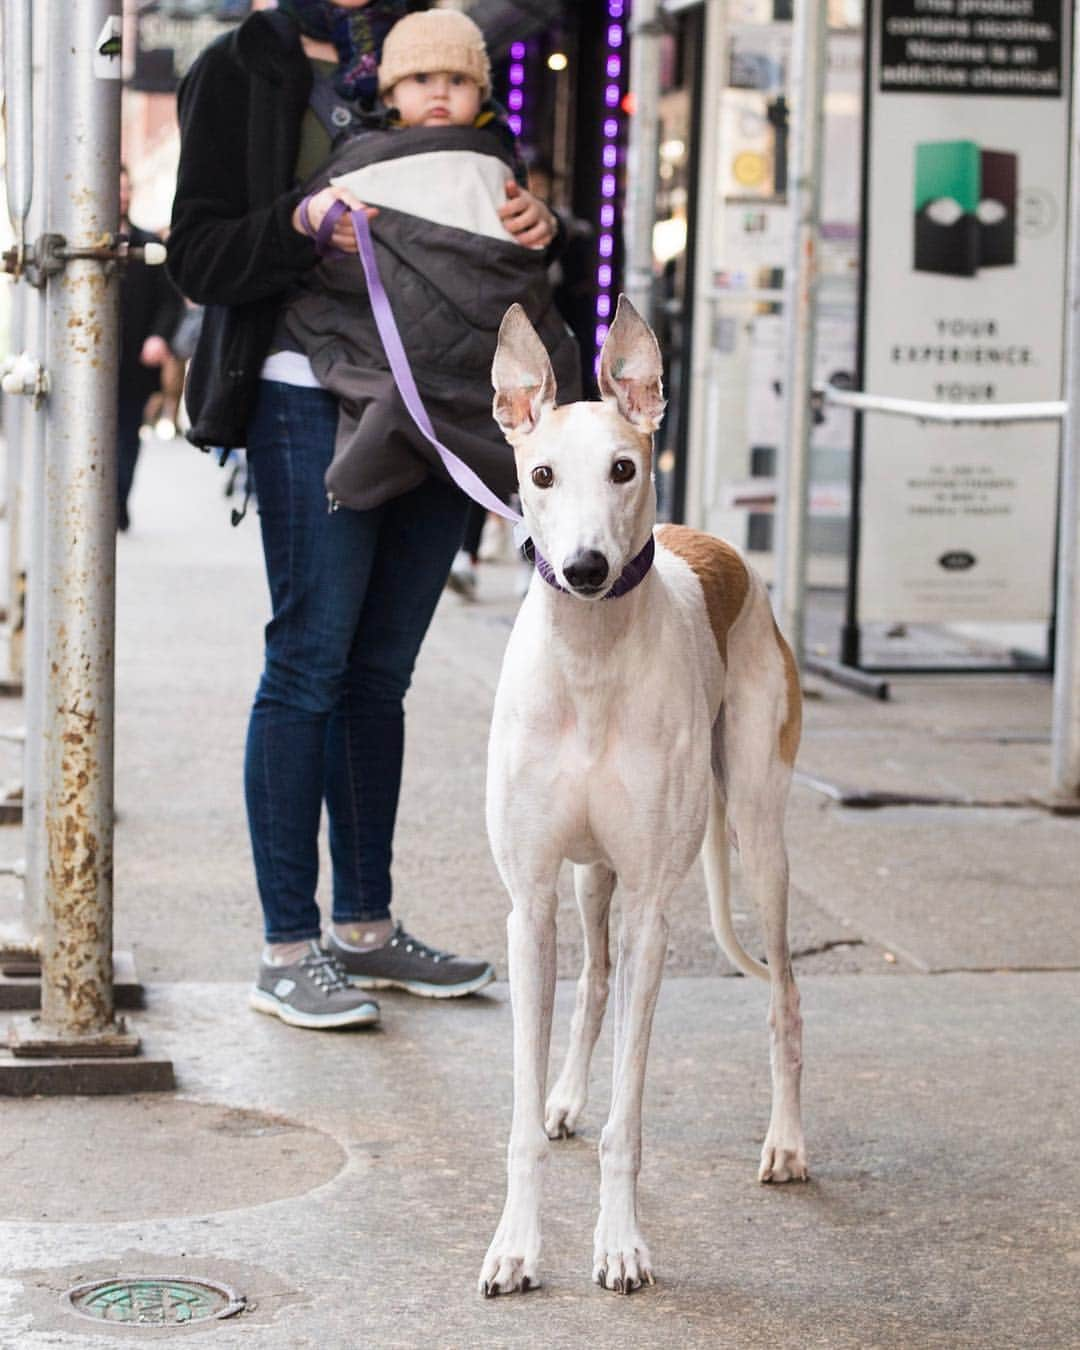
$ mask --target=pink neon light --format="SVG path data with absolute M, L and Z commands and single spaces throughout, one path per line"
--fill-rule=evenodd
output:
M 600 256 L 604 258 L 611 258 L 613 251 L 613 237 L 607 233 L 600 236 L 598 243 L 598 251 Z
M 599 317 L 606 318 L 610 315 L 611 309 L 611 300 L 608 294 L 603 294 L 597 297 L 596 308 L 596 312 Z
M 610 287 L 612 282 L 612 268 L 607 264 L 601 264 L 597 270 L 597 279 L 599 286 L 606 289 Z
M 522 129 L 522 118 L 516 114 L 512 114 L 508 116 L 508 123 L 515 136 L 520 136 Z
M 618 106 L 620 97 L 618 85 L 610 84 L 605 88 L 605 102 L 608 107 L 614 107 Z
M 525 57 L 526 49 L 525 43 L 520 41 L 511 44 L 510 51 L 511 58 L 514 60 L 521 60 Z
M 610 117 L 604 120 L 603 129 L 603 133 L 606 139 L 612 139 L 616 137 L 618 133 L 618 123 L 616 118 Z
M 524 66 L 518 62 L 510 66 L 509 71 L 509 79 L 511 84 L 518 85 L 524 82 Z
M 609 78 L 616 79 L 619 77 L 621 70 L 621 59 L 616 55 L 611 55 L 607 58 L 606 67 L 606 73 Z
M 602 204 L 600 215 L 600 223 L 603 228 L 611 228 L 614 223 L 614 206 L 609 203 Z
M 521 89 L 516 88 L 509 91 L 507 100 L 509 108 L 515 111 L 519 111 L 523 106 L 524 97 Z

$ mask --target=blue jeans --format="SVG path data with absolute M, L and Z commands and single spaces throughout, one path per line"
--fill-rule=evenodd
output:
M 390 915 L 392 841 L 400 786 L 404 732 L 403 701 L 422 642 L 462 537 L 467 501 L 456 489 L 430 478 L 414 490 L 370 511 L 328 510 L 323 478 L 332 456 L 337 420 L 337 400 L 323 390 L 263 381 L 248 436 L 273 616 L 265 631 L 265 666 L 251 715 L 245 756 L 245 791 L 257 882 L 268 942 L 284 942 L 319 937 L 320 917 L 316 899 L 321 802 L 327 805 L 333 876 L 332 916 L 335 922 L 376 921 Z

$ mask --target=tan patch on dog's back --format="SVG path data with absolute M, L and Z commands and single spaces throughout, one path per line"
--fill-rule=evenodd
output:
M 773 627 L 775 638 L 780 650 L 784 665 L 787 696 L 787 711 L 779 733 L 779 751 L 781 759 L 790 766 L 794 764 L 801 737 L 802 713 L 802 699 L 800 678 L 792 651 L 780 632 L 774 620 Z
M 724 541 L 681 525 L 668 524 L 660 527 L 656 533 L 657 541 L 684 560 L 692 569 L 701 585 L 708 615 L 721 658 L 726 666 L 728 632 L 744 605 L 749 589 L 749 577 L 745 563 L 736 551 Z

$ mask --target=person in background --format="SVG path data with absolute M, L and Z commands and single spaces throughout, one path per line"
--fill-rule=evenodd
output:
M 169 340 L 178 325 L 184 306 L 164 267 L 130 259 L 122 270 L 120 286 L 120 352 L 118 382 L 118 416 L 117 437 L 118 459 L 117 527 L 121 532 L 130 529 L 129 501 L 140 447 L 140 430 L 148 400 L 162 389 L 162 371 L 172 357 Z M 119 191 L 120 230 L 136 247 L 161 240 L 158 235 L 135 226 L 130 219 L 131 181 L 127 168 L 121 165 Z
M 320 259 L 297 214 L 307 183 L 374 103 L 381 44 L 409 7 L 403 0 L 284 0 L 276 10 L 258 11 L 203 51 L 182 81 L 178 96 L 181 148 L 169 254 L 170 271 L 184 294 L 207 308 L 185 391 L 192 441 L 205 447 L 246 447 L 255 481 L 273 616 L 266 629 L 265 667 L 249 722 L 244 789 L 266 940 L 250 1005 L 297 1027 L 370 1026 L 380 1013 L 368 990 L 389 985 L 436 998 L 467 994 L 495 978 L 490 962 L 437 952 L 391 919 L 391 855 L 402 768 L 405 691 L 463 531 L 466 498 L 434 475 L 371 508 L 327 511 L 324 478 L 334 453 L 339 401 L 315 377 L 311 362 L 289 337 L 282 320 L 294 293 Z M 508 196 L 501 215 L 511 233 L 543 246 L 555 235 L 554 218 L 522 189 Z M 317 896 L 319 815 L 326 802 L 333 875 L 330 941 L 324 946 Z M 306 224 L 315 232 L 341 191 L 329 186 L 308 199 Z M 355 256 L 356 239 L 346 216 L 331 235 L 334 247 Z

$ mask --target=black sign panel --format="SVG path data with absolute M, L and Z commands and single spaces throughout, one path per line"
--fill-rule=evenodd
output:
M 1060 97 L 1062 92 L 1063 16 L 1062 0 L 880 0 L 881 63 L 878 88 L 883 92 L 892 92 L 1035 97 Z
M 136 43 L 134 65 L 130 87 L 144 92 L 171 93 L 200 52 L 210 43 L 245 17 L 250 8 L 250 0 L 157 0 L 140 8 L 136 21 Z

